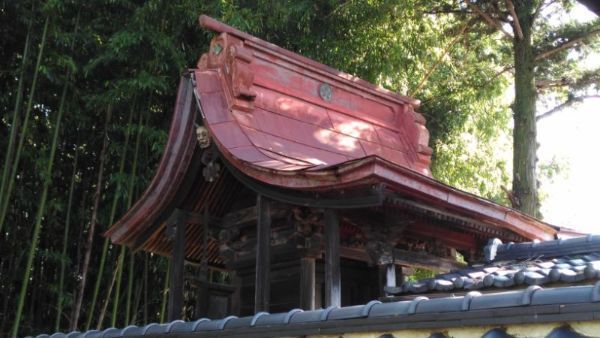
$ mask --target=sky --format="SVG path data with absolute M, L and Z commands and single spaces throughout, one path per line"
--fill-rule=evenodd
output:
M 574 109 L 565 110 L 538 122 L 538 141 L 540 145 L 538 152 L 538 158 L 541 163 L 549 163 L 554 157 L 557 163 L 566 168 L 551 180 L 542 182 L 541 189 L 547 196 L 542 202 L 541 211 L 546 221 L 552 224 L 569 227 L 586 232 L 600 233 L 600 219 L 597 214 L 600 206 L 600 99 L 589 99 Z
M 600 233 L 600 219 L 597 215 L 597 211 L 600 207 L 600 99 L 596 98 L 586 100 L 581 104 L 571 109 L 566 109 L 538 122 L 538 141 L 540 145 L 537 153 L 540 163 L 549 163 L 554 160 L 563 170 L 550 180 L 543 180 L 540 188 L 545 197 L 542 201 L 541 210 L 545 221 L 555 225 L 565 226 L 585 232 Z M 586 21 L 593 20 L 595 15 L 579 4 L 569 16 L 579 21 Z M 595 68 L 600 67 L 600 54 L 596 54 L 589 57 L 581 67 Z

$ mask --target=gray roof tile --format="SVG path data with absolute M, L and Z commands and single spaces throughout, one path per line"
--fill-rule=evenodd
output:
M 424 297 L 416 297 L 415 301 L 398 302 L 384 303 L 374 305 L 371 309 L 369 313 L 369 318 L 382 317 L 405 315 L 409 314 L 410 308 L 415 306 L 421 301 L 428 298 Z
M 482 338 L 512 338 L 515 336 L 510 335 L 505 332 L 505 330 L 496 328 L 497 329 L 493 329 L 487 332 Z
M 493 323 L 495 315 L 502 312 L 521 318 L 521 310 L 531 306 L 555 305 L 556 313 L 560 314 L 571 306 L 587 309 L 600 306 L 600 281 L 594 285 L 576 286 L 547 289 L 536 286 L 531 286 L 524 290 L 520 290 L 482 295 L 475 291 L 459 297 L 429 299 L 425 297 L 418 297 L 413 300 L 387 303 L 372 301 L 367 304 L 340 308 L 335 307 L 310 311 L 294 310 L 284 313 L 270 314 L 262 312 L 255 315 L 241 318 L 233 316 L 218 320 L 203 319 L 187 322 L 179 321 L 163 324 L 152 324 L 142 327 L 129 326 L 123 329 L 110 328 L 103 331 L 89 331 L 81 334 L 77 333 L 80 337 L 121 337 L 125 335 L 151 336 L 172 334 L 176 336 L 194 332 L 228 330 L 250 330 L 254 327 L 261 327 L 261 330 L 283 330 L 291 326 L 298 328 L 308 325 L 322 325 L 318 323 L 344 321 L 349 322 L 377 320 L 371 323 L 379 323 L 383 320 L 399 317 L 404 318 L 398 322 L 406 322 L 406 318 L 418 318 L 423 321 L 427 320 L 434 322 L 442 315 L 460 319 L 470 311 L 493 311 L 494 315 L 488 319 Z M 577 337 L 570 335 L 577 334 L 567 327 L 554 330 L 548 337 Z M 506 337 L 506 332 L 495 329 L 486 333 L 483 337 Z M 62 338 L 68 336 L 62 333 L 56 333 L 52 338 Z M 48 335 L 41 335 L 37 338 L 50 338 Z M 335 327 L 345 327 L 336 323 Z M 531 314 L 538 314 L 535 309 Z
M 253 322 L 253 317 L 255 316 L 245 316 L 247 317 L 235 318 L 231 318 L 228 320 L 222 323 L 221 327 L 218 329 L 234 329 L 238 328 L 251 327 Z
M 493 289 L 502 289 L 520 286 L 542 285 L 559 282 L 572 284 L 592 280 L 600 279 L 600 235 L 533 243 L 513 243 L 503 244 L 498 240 L 490 241 L 496 248 L 496 255 L 494 260 L 483 263 L 474 264 L 469 267 L 444 274 L 438 274 L 434 278 L 419 281 L 407 282 L 396 288 L 385 290 L 390 295 L 411 294 L 422 294 L 434 292 L 464 292 L 472 290 Z
M 109 329 L 105 329 L 102 333 L 102 337 L 105 338 L 113 338 L 120 337 L 122 329 L 114 328 L 107 328 Z
M 444 334 L 439 332 L 435 332 L 437 333 L 434 333 L 427 338 L 445 338 L 448 336 Z
M 593 298 L 591 297 L 592 291 L 590 287 L 584 286 L 572 286 L 574 287 L 569 287 L 553 289 L 543 289 L 537 290 L 533 296 L 531 303 L 533 305 L 564 304 L 571 303 L 579 303 L 588 301 Z
M 432 299 L 428 301 L 422 301 L 418 303 L 416 309 L 416 313 L 428 313 L 445 312 L 449 312 L 460 311 L 462 307 L 463 297 L 458 298 L 444 298 Z
M 290 323 L 309 322 L 317 322 L 322 320 L 321 318 L 326 310 L 322 309 L 318 309 L 320 310 L 315 310 L 299 312 L 293 315 L 291 319 L 290 318 Z
M 566 327 L 562 326 L 564 327 L 557 328 L 552 331 L 546 338 L 584 338 L 586 337 L 574 331 L 569 327 Z

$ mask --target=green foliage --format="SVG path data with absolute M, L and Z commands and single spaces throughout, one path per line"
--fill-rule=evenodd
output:
M 444 10 L 455 7 L 455 1 L 411 0 L 400 2 L 388 0 L 351 1 L 333 0 L 308 1 L 194 0 L 159 1 L 107 0 L 80 2 L 69 0 L 50 0 L 41 5 L 35 1 L 8 1 L 0 9 L 0 60 L 3 70 L 0 74 L 0 149 L 5 150 L 13 123 L 8 113 L 14 108 L 28 25 L 32 21 L 32 56 L 38 52 L 45 15 L 50 15 L 49 37 L 33 104 L 32 116 L 7 217 L 7 226 L 0 235 L 0 301 L 0 336 L 5 336 L 13 318 L 11 310 L 15 307 L 25 259 L 23 251 L 31 237 L 41 189 L 45 181 L 50 183 L 47 210 L 27 292 L 20 336 L 54 331 L 55 314 L 49 304 L 56 304 L 58 294 L 44 292 L 47 288 L 62 293 L 63 314 L 68 314 L 73 303 L 93 201 L 107 107 L 112 106 L 114 113 L 108 129 L 109 142 L 97 235 L 94 240 L 89 281 L 98 278 L 108 288 L 118 253 L 117 247 L 109 246 L 104 270 L 98 270 L 102 249 L 100 234 L 107 228 L 113 203 L 118 217 L 125 212 L 129 182 L 133 182 L 133 195 L 138 196 L 149 183 L 164 147 L 180 73 L 188 67 L 193 67 L 213 35 L 197 27 L 197 15 L 205 13 L 264 39 L 403 94 L 414 95 L 423 102 L 419 110 L 427 118 L 435 153 L 432 168 L 435 177 L 447 183 L 477 194 L 503 202 L 504 198 L 500 189 L 508 180 L 504 139 L 509 131 L 510 110 L 500 97 L 509 85 L 505 78 L 496 76 L 510 61 L 505 45 L 495 37 L 485 34 L 489 29 L 483 24 L 465 24 L 469 18 L 465 13 L 442 14 Z M 146 312 L 148 323 L 161 319 L 167 262 L 156 255 L 136 255 L 133 276 L 135 285 L 143 285 L 149 299 L 126 315 L 124 306 L 116 307 L 115 323 L 123 327 L 125 319 L 135 317 L 141 325 Z M 63 87 L 67 83 L 68 95 L 52 173 L 43 175 Z M 134 145 L 126 143 L 126 132 L 132 137 L 141 132 L 137 173 L 132 175 Z M 87 290 L 80 318 L 92 318 L 99 313 L 99 306 L 91 307 L 91 292 Z M 72 208 L 66 207 L 76 149 L 78 155 Z M 71 225 L 68 233 L 66 255 L 62 254 L 64 223 L 70 209 Z M 34 60 L 25 61 L 24 89 L 30 86 Z M 63 290 L 57 290 L 62 262 L 67 266 Z M 127 121 L 132 111 L 143 117 L 130 128 Z M 147 260 L 148 283 L 145 285 L 142 259 Z M 62 331 L 69 327 L 68 315 L 59 321 Z M 119 163 L 124 153 L 128 154 L 122 172 Z M 214 278 L 225 281 L 230 277 L 223 273 Z M 30 96 L 27 88 L 23 93 L 25 103 Z M 97 303 L 104 302 L 102 290 Z M 590 81 L 598 75 L 588 73 Z M 547 74 L 554 72 L 548 64 Z M 79 29 L 74 31 L 78 17 Z
M 406 281 L 411 282 L 415 282 L 435 277 L 436 273 L 435 271 L 430 270 L 422 268 L 414 268 L 412 275 L 406 276 Z

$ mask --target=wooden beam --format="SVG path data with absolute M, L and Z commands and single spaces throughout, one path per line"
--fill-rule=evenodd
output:
M 459 262 L 454 259 L 441 257 L 424 252 L 411 251 L 400 249 L 394 249 L 393 260 L 395 264 L 407 266 L 418 267 L 441 272 L 448 272 L 452 270 L 465 268 L 467 264 Z
M 456 269 L 461 269 L 466 267 L 466 264 L 457 261 L 453 259 L 440 257 L 424 252 L 411 251 L 400 249 L 394 249 L 393 262 L 397 265 L 412 267 L 418 267 L 441 272 L 447 272 Z M 369 256 L 364 249 L 345 247 L 340 247 L 340 253 L 341 257 L 360 261 L 369 262 Z M 392 263 L 392 258 L 390 258 L 388 263 Z
M 337 212 L 332 209 L 326 209 L 325 212 L 325 293 L 325 307 L 335 306 L 340 307 L 341 305 L 341 287 L 340 264 L 340 245 L 339 218 Z
M 237 210 L 229 213 L 223 216 L 220 226 L 225 229 L 244 226 L 250 226 L 256 224 L 258 215 L 256 206 L 252 206 L 247 208 Z M 272 219 L 284 218 L 287 214 L 291 207 L 271 202 L 269 210 Z
M 270 292 L 270 280 L 269 276 L 270 270 L 270 250 L 271 224 L 270 201 L 260 194 L 257 197 L 257 236 L 255 288 L 255 313 L 263 311 L 269 312 Z
M 186 223 L 185 214 L 177 209 L 173 212 L 177 215 L 174 216 L 175 222 L 173 229 L 172 251 L 171 260 L 171 268 L 168 311 L 168 320 L 171 321 L 183 318 L 182 317 L 184 278 L 184 268 L 186 237 Z
M 432 219 L 436 219 L 455 224 L 460 227 L 466 227 L 489 237 L 498 237 L 505 241 L 522 241 L 523 236 L 518 234 L 515 230 L 508 228 L 504 225 L 493 223 L 484 223 L 483 217 L 494 222 L 498 221 L 486 216 L 474 216 L 481 219 L 461 215 L 458 211 L 453 211 L 441 208 L 429 203 L 413 201 L 402 197 L 389 197 L 390 201 L 396 206 L 408 211 L 412 211 L 417 214 L 421 214 Z
M 300 308 L 304 310 L 315 310 L 315 288 L 316 284 L 315 271 L 315 258 L 311 257 L 301 257 L 300 280 Z

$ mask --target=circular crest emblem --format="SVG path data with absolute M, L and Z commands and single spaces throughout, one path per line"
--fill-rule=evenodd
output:
M 330 101 L 332 98 L 332 89 L 330 85 L 326 83 L 322 83 L 319 87 L 319 95 L 322 99 L 326 101 Z

